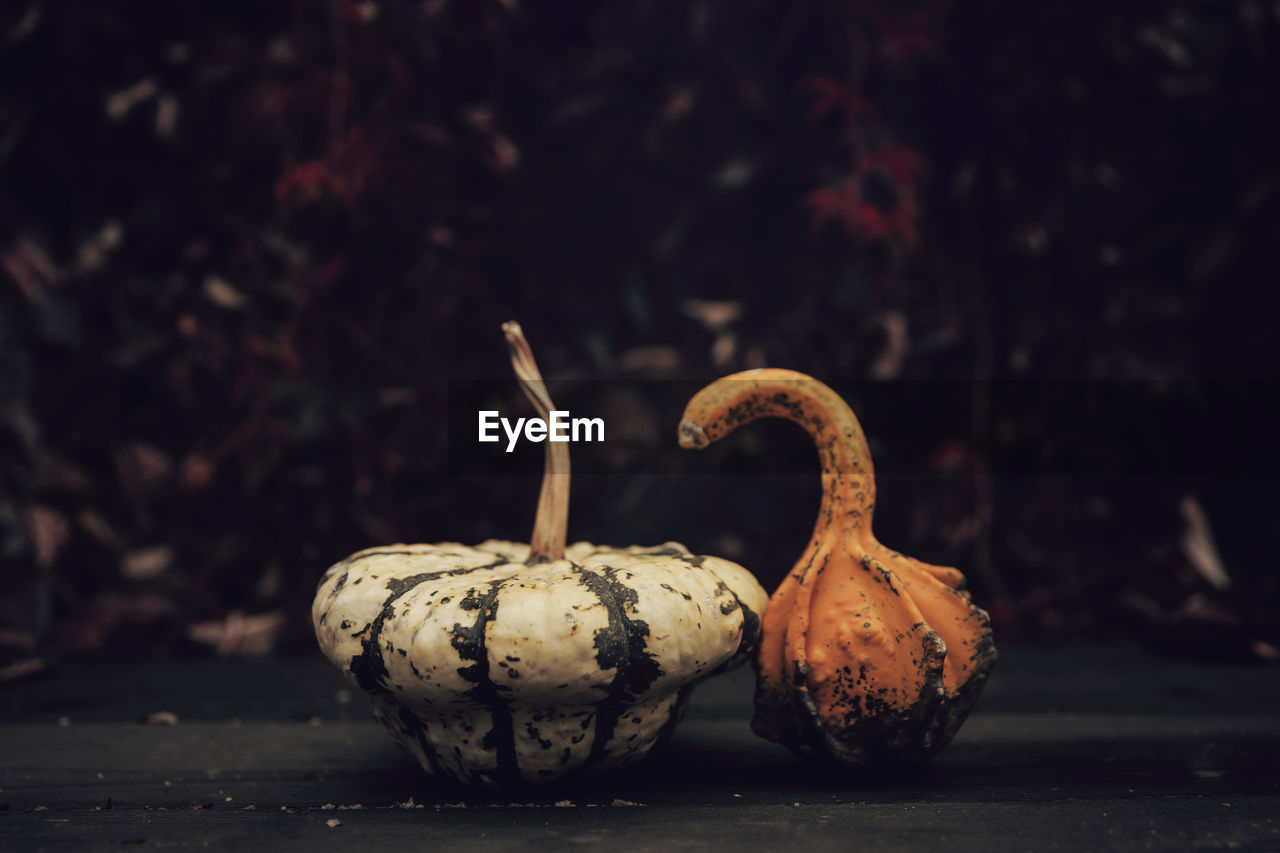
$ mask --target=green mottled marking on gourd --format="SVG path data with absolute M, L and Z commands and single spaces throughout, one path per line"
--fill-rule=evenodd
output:
M 405 733 L 412 734 L 419 745 L 428 762 L 431 772 L 438 775 L 442 774 L 443 770 L 434 747 L 427 736 L 427 724 L 419 717 L 407 708 L 402 706 L 397 710 Z
M 345 559 L 340 564 L 344 569 L 354 563 L 362 561 L 374 557 L 403 555 L 412 556 L 419 552 L 401 549 L 397 550 L 382 549 L 357 553 Z
M 669 740 L 682 717 L 693 689 L 692 685 L 687 685 L 680 688 L 670 709 L 668 717 L 655 739 L 655 748 L 665 745 Z
M 421 584 L 445 577 L 462 575 L 503 564 L 505 559 L 496 563 L 478 567 L 468 567 L 422 573 L 403 578 L 394 578 L 387 581 L 385 587 L 390 594 L 385 601 L 382 609 L 371 623 L 355 635 L 367 634 L 361 641 L 361 652 L 353 657 L 347 667 L 361 688 L 373 695 L 386 695 L 390 693 L 385 685 L 389 674 L 380 649 L 381 634 L 386 620 L 394 616 L 394 606 L 398 600 Z M 414 553 L 401 551 L 397 552 L 375 552 L 367 556 Z
M 349 576 L 344 563 L 341 575 L 335 583 L 327 598 L 331 601 L 336 598 L 345 586 Z
M 617 580 L 615 569 L 605 566 L 598 572 L 584 569 L 577 575 L 580 583 L 595 595 L 605 609 L 608 619 L 607 627 L 597 630 L 594 639 L 597 665 L 603 670 L 616 668 L 617 672 L 608 689 L 606 697 L 596 705 L 597 719 L 595 735 L 587 762 L 588 766 L 602 760 L 621 714 L 663 674 L 661 667 L 646 647 L 650 626 L 642 620 L 628 618 L 627 610 L 634 612 L 638 593 Z
M 756 640 L 760 632 L 761 617 L 745 604 L 738 600 L 739 606 L 743 619 L 738 651 L 735 657 L 746 654 L 750 649 L 754 648 Z
M 508 704 L 490 678 L 489 656 L 487 650 L 487 627 L 495 618 L 498 608 L 498 596 L 505 579 L 491 581 L 488 591 L 481 595 L 474 588 L 468 591 L 460 603 L 462 610 L 478 610 L 476 621 L 468 627 L 456 622 L 451 631 L 451 643 L 461 659 L 472 662 L 470 666 L 459 667 L 457 671 L 462 678 L 475 684 L 468 697 L 486 708 L 490 714 L 492 726 L 481 741 L 483 748 L 496 751 L 497 767 L 493 775 L 494 780 L 504 785 L 518 785 L 523 781 L 519 770 L 512 713 Z

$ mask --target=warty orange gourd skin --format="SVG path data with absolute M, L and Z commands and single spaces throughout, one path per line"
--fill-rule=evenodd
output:
M 987 613 L 973 604 L 960 571 L 909 558 L 879 543 L 871 532 L 876 493 L 872 461 L 864 432 L 850 407 L 829 386 L 801 373 L 778 368 L 737 373 L 712 382 L 689 401 L 678 430 L 682 447 L 702 448 L 754 419 L 779 416 L 798 423 L 811 434 L 819 454 L 823 495 L 813 536 L 803 555 L 771 596 L 763 621 L 763 634 L 756 660 L 758 677 L 752 730 L 805 756 L 824 758 L 849 766 L 910 766 L 926 760 L 950 741 L 974 705 L 997 657 Z

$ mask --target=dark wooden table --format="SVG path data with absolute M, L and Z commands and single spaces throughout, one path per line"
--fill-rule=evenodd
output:
M 370 718 L 367 702 L 323 660 L 174 661 L 68 669 L 0 692 L 0 848 L 16 850 L 150 849 L 324 850 L 568 847 L 663 850 L 706 846 L 859 850 L 1088 850 L 1187 849 L 1280 850 L 1280 669 L 1168 662 L 1131 650 L 1006 650 L 979 706 L 954 743 L 927 767 L 911 776 L 833 775 L 753 736 L 749 730 L 751 674 L 745 670 L 703 685 L 671 745 L 643 765 L 616 775 L 527 794 L 483 796 L 435 787 Z

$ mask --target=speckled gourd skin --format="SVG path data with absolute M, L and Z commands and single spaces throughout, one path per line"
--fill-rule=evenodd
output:
M 601 771 L 640 759 L 670 735 L 694 683 L 750 658 L 758 644 L 767 595 L 746 569 L 723 559 L 693 555 L 676 542 L 652 548 L 613 549 L 580 542 L 567 547 L 564 559 L 526 566 L 529 545 L 493 540 L 471 547 L 453 543 L 386 546 L 359 551 L 330 568 L 321 580 L 313 606 L 313 621 L 322 650 L 352 681 L 374 697 L 375 712 L 392 736 L 430 772 L 472 787 L 492 789 L 547 782 L 572 773 Z
M 854 413 L 832 388 L 796 371 L 767 368 L 734 374 L 711 383 L 690 400 L 680 426 L 680 443 L 687 447 L 702 447 L 761 417 L 781 417 L 797 423 L 810 433 L 818 450 L 823 490 L 817 523 L 807 549 L 771 596 L 756 664 L 758 676 L 753 731 L 804 755 L 852 766 L 911 766 L 930 758 L 951 740 L 975 704 L 997 657 L 987 613 L 973 603 L 960 571 L 915 560 L 881 544 L 871 532 L 876 493 L 873 465 L 865 435 Z

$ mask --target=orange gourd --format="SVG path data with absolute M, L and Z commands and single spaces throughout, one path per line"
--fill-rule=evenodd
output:
M 987 614 L 973 604 L 960 571 L 911 559 L 878 543 L 871 530 L 876 497 L 873 467 L 866 438 L 852 410 L 830 387 L 808 376 L 789 370 L 763 369 L 734 374 L 711 383 L 690 400 L 678 430 L 682 447 L 701 448 L 760 417 L 784 417 L 808 430 L 819 451 L 823 492 L 817 523 L 807 550 L 772 595 L 764 617 L 762 642 L 756 658 L 758 677 L 752 726 L 756 733 L 806 756 L 825 757 L 847 765 L 906 766 L 926 760 L 949 742 L 973 706 L 997 658 Z

